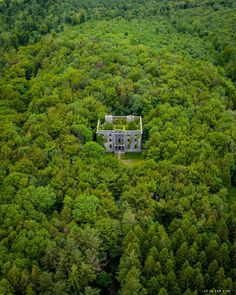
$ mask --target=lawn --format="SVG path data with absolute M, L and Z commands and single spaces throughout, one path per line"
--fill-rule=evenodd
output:
M 143 159 L 142 157 L 142 153 L 135 153 L 127 152 L 129 153 L 125 153 L 121 155 L 121 159 L 124 160 L 139 160 Z
M 120 159 L 122 163 L 131 168 L 138 166 L 138 165 L 144 161 L 142 157 L 142 153 L 122 153 Z M 115 156 L 117 156 L 116 153 Z

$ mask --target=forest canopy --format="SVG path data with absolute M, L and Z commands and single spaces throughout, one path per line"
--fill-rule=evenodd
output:
M 236 112 L 236 75 L 235 0 L 137 1 L 132 0 L 122 1 L 97 0 L 91 1 L 20 1 L 0 0 L 0 294 L 58 294 L 187 295 L 220 290 L 232 294 L 236 288 Z M 105 114 L 142 116 L 144 127 L 142 153 L 131 166 L 105 150 L 96 138 L 97 119 L 104 118 Z

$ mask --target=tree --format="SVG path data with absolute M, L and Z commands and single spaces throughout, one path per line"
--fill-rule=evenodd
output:
M 177 249 L 176 256 L 176 262 L 178 266 L 182 265 L 186 260 L 187 257 L 188 259 L 188 249 L 187 244 L 185 241 L 184 244 L 183 242 L 178 250 Z
M 224 287 L 223 286 L 223 285 L 225 278 L 225 272 L 223 267 L 221 267 L 216 273 L 215 279 L 214 283 L 220 288 Z
M 46 213 L 50 211 L 55 203 L 56 203 L 56 196 L 52 188 L 49 185 L 45 187 L 41 187 L 41 186 L 36 188 L 32 186 L 27 189 L 26 193 L 30 194 L 30 197 L 34 206 L 40 211 Z
M 143 288 L 140 282 L 140 272 L 136 267 L 132 267 L 128 272 L 122 283 L 121 291 L 121 295 L 122 294 L 126 295 L 147 294 Z
M 205 286 L 204 282 L 204 278 L 201 272 L 197 267 L 194 271 L 194 277 L 192 289 L 199 290 L 204 290 Z
M 80 291 L 79 278 L 78 266 L 74 264 L 71 266 L 71 270 L 69 274 L 69 280 L 71 285 L 72 285 L 74 292 L 78 292 Z
M 7 279 L 2 279 L 0 282 L 0 293 L 4 295 L 10 294 L 9 295 L 15 294 L 14 293 L 15 291 L 13 287 Z
M 95 222 L 97 215 L 96 217 L 96 212 L 100 202 L 98 198 L 97 197 L 92 195 L 90 196 L 83 196 L 83 195 L 76 198 L 74 204 L 74 208 L 72 212 L 73 216 L 77 222 L 83 223 L 94 222 Z
M 83 143 L 87 142 L 92 141 L 92 134 L 91 130 L 87 128 L 84 124 L 73 124 L 71 127 L 71 132 L 79 138 L 82 143 Z
M 218 259 L 217 259 L 219 263 L 222 267 L 224 267 L 225 270 L 228 269 L 230 260 L 229 256 L 229 252 L 228 245 L 225 243 L 224 243 L 220 245 L 218 252 Z
M 217 241 L 215 240 L 211 240 L 207 248 L 207 252 L 208 258 L 210 261 L 214 259 L 217 259 L 217 253 L 219 246 Z
M 14 264 L 10 269 L 7 274 L 7 281 L 6 279 L 1 281 L 2 288 L 3 286 L 5 290 L 4 291 L 8 290 L 6 289 L 10 290 L 13 288 L 11 288 L 13 285 L 15 291 L 19 289 L 20 289 L 20 278 L 21 276 L 20 269 Z
M 228 239 L 229 234 L 227 226 L 225 222 L 221 222 L 217 228 L 217 234 L 218 234 L 222 241 L 227 241 Z
M 211 279 L 212 283 L 216 277 L 216 273 L 218 269 L 219 269 L 217 260 L 215 259 L 209 264 L 207 274 L 209 274 L 209 279 Z
M 83 147 L 83 148 L 81 152 L 81 158 L 86 160 L 88 161 L 94 159 L 99 159 L 104 155 L 104 151 L 103 147 L 98 144 L 99 143 L 93 142 L 87 142 Z
M 159 292 L 158 291 L 158 295 L 168 295 L 168 293 L 166 289 L 165 288 L 161 288 Z
M 130 243 L 125 250 L 125 251 L 120 260 L 118 276 L 118 278 L 121 284 L 122 284 L 125 282 L 128 272 L 133 268 L 135 269 L 133 270 L 135 274 L 140 273 L 140 269 L 141 267 L 139 259 L 139 256 L 137 252 L 138 247 L 137 243 L 133 243 L 135 244 Z
M 121 231 L 120 224 L 117 220 L 109 218 L 100 218 L 96 223 L 96 229 L 98 230 L 100 237 L 102 241 L 102 249 L 107 253 L 109 257 L 113 258 L 118 257 L 120 253 L 121 247 L 120 242 L 121 244 Z
M 151 278 L 153 275 L 156 269 L 155 268 L 156 262 L 153 256 L 152 255 L 148 255 L 145 261 L 144 267 L 143 271 L 146 277 L 147 278 Z
M 194 272 L 192 267 L 190 266 L 189 265 L 187 261 L 183 266 L 180 273 L 179 280 L 179 284 L 182 289 L 182 290 L 186 290 L 191 286 L 194 279 Z

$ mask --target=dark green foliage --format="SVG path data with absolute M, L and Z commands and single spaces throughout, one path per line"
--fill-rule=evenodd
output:
M 235 84 L 235 1 L 136 1 L 132 0 L 122 1 L 95 0 L 91 1 L 13 1 L 1 0 L 0 6 L 0 294 L 124 294 L 162 295 L 201 294 L 206 290 L 234 290 L 236 278 L 235 205 L 236 138 L 235 119 L 236 93 Z M 142 155 L 128 154 L 120 161 L 112 155 L 106 154 L 101 137 L 94 141 L 98 117 L 103 119 L 105 114 L 124 115 L 142 115 L 144 127 Z M 136 130 L 136 122 L 131 122 L 127 128 Z M 128 165 L 129 161 L 136 161 L 136 165 Z

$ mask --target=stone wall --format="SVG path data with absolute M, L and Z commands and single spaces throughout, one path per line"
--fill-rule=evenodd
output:
M 125 131 L 126 132 L 121 131 L 107 130 L 99 130 L 98 129 L 97 134 L 102 137 L 103 142 L 104 146 L 105 147 L 107 152 L 115 152 L 119 151 L 128 152 L 141 152 L 142 136 L 142 132 L 138 130 L 137 131 L 133 130 Z

